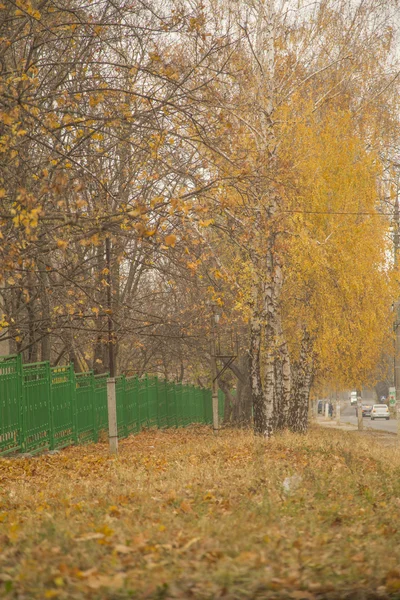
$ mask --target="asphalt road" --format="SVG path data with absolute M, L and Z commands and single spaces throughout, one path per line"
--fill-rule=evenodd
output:
M 368 417 L 363 417 L 364 428 L 370 428 L 378 430 L 390 432 L 397 433 L 397 421 L 392 419 L 388 421 L 384 419 L 376 419 L 373 421 Z M 341 422 L 346 423 L 350 423 L 357 426 L 357 421 L 356 410 L 355 406 L 350 406 L 350 403 L 346 403 L 341 409 Z

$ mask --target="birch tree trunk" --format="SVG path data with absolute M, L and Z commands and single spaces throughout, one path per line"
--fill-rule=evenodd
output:
M 254 430 L 256 434 L 264 435 L 266 428 L 266 418 L 264 398 L 263 388 L 261 376 L 261 366 L 260 361 L 262 329 L 262 322 L 261 315 L 254 307 L 250 327 L 250 378 L 252 394 L 254 421 Z
M 288 415 L 288 424 L 291 430 L 298 433 L 305 433 L 308 428 L 308 409 L 313 370 L 312 343 L 308 332 L 304 329 L 299 360 L 296 366 L 295 371 L 294 384 L 292 390 L 292 394 L 290 408 Z
M 257 140 L 259 159 L 259 189 L 256 197 L 259 204 L 256 208 L 261 216 L 258 223 L 259 229 L 261 253 L 257 253 L 258 258 L 256 267 L 258 272 L 262 297 L 262 323 L 257 330 L 252 326 L 252 338 L 258 334 L 259 340 L 257 347 L 258 360 L 254 360 L 252 354 L 254 339 L 251 345 L 252 371 L 252 388 L 254 408 L 254 427 L 256 432 L 269 438 L 275 427 L 285 427 L 287 419 L 287 412 L 290 399 L 290 363 L 288 349 L 283 333 L 280 314 L 280 297 L 283 281 L 283 276 L 277 243 L 276 217 L 281 201 L 277 190 L 272 182 L 277 165 L 277 140 L 273 117 L 274 109 L 275 79 L 275 51 L 274 0 L 258 0 L 256 5 L 256 41 L 255 48 L 258 72 L 258 84 L 256 92 L 257 124 L 260 135 Z M 261 402 L 262 396 L 263 410 L 256 408 L 256 403 Z M 265 344 L 265 349 L 262 353 L 262 339 Z
M 275 428 L 279 430 L 286 429 L 288 422 L 288 415 L 291 399 L 292 377 L 290 355 L 287 341 L 283 331 L 282 322 L 279 305 L 276 310 L 276 315 L 277 325 L 276 327 L 277 335 L 275 359 L 276 365 L 276 386 L 274 408 L 274 420 Z

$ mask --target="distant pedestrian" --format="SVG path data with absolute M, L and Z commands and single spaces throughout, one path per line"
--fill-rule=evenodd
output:
M 329 402 L 329 416 L 332 417 L 333 415 L 333 406 L 332 402 Z

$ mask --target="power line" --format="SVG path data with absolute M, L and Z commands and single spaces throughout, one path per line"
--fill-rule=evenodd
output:
M 387 217 L 394 216 L 394 213 L 383 213 L 373 212 L 353 211 L 355 212 L 349 211 L 315 211 L 299 210 L 295 210 L 288 209 L 286 210 L 281 210 L 280 213 L 287 213 L 310 214 L 333 215 L 343 215 L 366 216 L 372 216 Z
M 390 217 L 394 216 L 394 213 L 381 213 L 377 212 L 355 211 L 313 211 L 293 209 L 283 209 L 275 214 L 281 214 L 285 213 L 292 214 L 310 214 L 333 215 L 339 215 L 362 216 L 369 216 Z M 250 208 L 255 211 L 261 211 L 262 209 L 258 207 L 245 207 Z

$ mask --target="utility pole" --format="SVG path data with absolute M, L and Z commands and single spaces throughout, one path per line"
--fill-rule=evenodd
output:
M 212 403 L 213 425 L 213 429 L 214 435 L 218 435 L 219 429 L 218 400 L 218 380 L 216 352 L 217 348 L 216 337 L 216 326 L 219 320 L 219 316 L 216 312 L 213 305 L 213 313 L 211 319 L 211 361 L 212 383 Z
M 341 412 L 341 408 L 339 396 L 337 389 L 335 390 L 336 406 L 336 421 L 339 426 L 341 417 L 340 412 Z
M 308 407 L 308 418 L 309 422 L 311 422 L 315 420 L 315 399 L 313 399 L 309 398 Z
M 109 434 L 109 446 L 110 454 L 117 455 L 118 451 L 118 437 L 117 420 L 116 397 L 115 361 L 114 348 L 114 334 L 112 308 L 112 287 L 110 238 L 108 236 L 105 241 L 107 274 L 107 303 L 108 325 L 108 342 L 109 364 L 109 377 L 107 380 L 107 402 L 108 412 Z
M 363 430 L 363 426 L 362 405 L 362 391 L 361 389 L 357 389 L 357 414 L 358 426 L 358 430 L 361 431 Z
M 394 304 L 394 311 L 395 315 L 394 326 L 394 383 L 396 398 L 396 403 L 395 408 L 397 423 L 397 433 L 400 438 L 400 303 L 398 299 Z M 393 222 L 394 233 L 393 237 L 394 247 L 394 265 L 396 271 L 398 267 L 398 259 L 400 240 L 400 221 L 399 198 L 399 186 L 397 181 L 396 195 L 394 207 Z
M 219 431 L 218 396 L 218 379 L 231 365 L 237 357 L 239 350 L 237 334 L 236 337 L 236 350 L 234 346 L 233 329 L 231 333 L 230 349 L 228 346 L 224 351 L 224 342 L 222 353 L 221 350 L 221 342 L 219 332 L 217 337 L 217 328 L 220 317 L 219 309 L 218 305 L 211 304 L 212 313 L 211 318 L 211 361 L 212 383 L 212 402 L 213 424 L 213 429 L 214 435 L 218 435 Z M 218 358 L 222 363 L 222 368 L 218 371 Z

